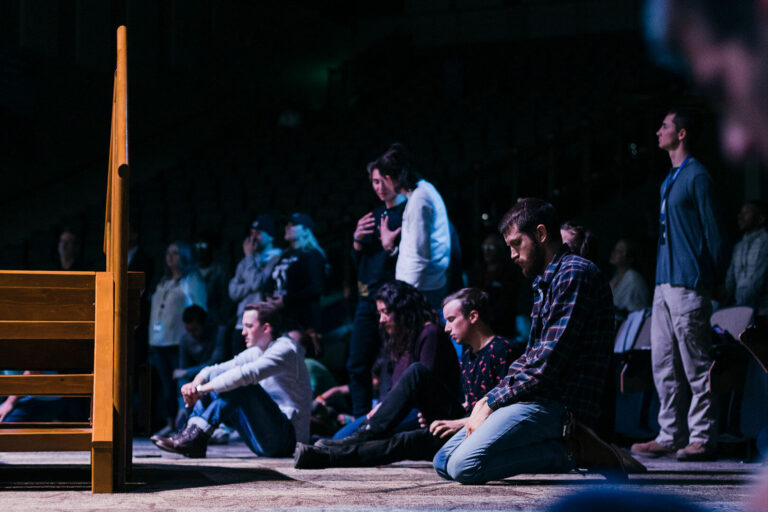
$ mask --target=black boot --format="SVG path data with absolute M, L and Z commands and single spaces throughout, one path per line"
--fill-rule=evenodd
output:
M 341 447 L 381 438 L 382 433 L 375 429 L 372 424 L 365 420 L 360 426 L 358 430 L 349 436 L 338 440 L 328 439 L 320 439 L 315 444 L 316 447 Z
M 166 451 L 183 455 L 190 458 L 205 458 L 206 454 L 207 445 L 210 435 L 206 433 L 197 426 L 187 424 L 182 431 L 170 437 L 153 437 L 152 442 L 159 448 Z
M 294 455 L 294 467 L 297 469 L 319 469 L 333 467 L 333 458 L 332 453 L 334 449 L 320 446 L 314 446 L 302 443 L 297 443 Z

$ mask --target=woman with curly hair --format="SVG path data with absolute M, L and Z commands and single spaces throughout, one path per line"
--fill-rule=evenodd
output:
M 458 361 L 456 353 L 437 316 L 424 295 L 411 285 L 401 281 L 392 281 L 381 286 L 376 296 L 376 303 L 379 314 L 379 324 L 384 344 L 380 386 L 380 400 L 384 399 L 386 395 L 412 365 L 420 365 L 430 370 L 449 392 L 457 397 L 461 396 Z M 376 406 L 372 411 L 341 429 L 334 435 L 334 439 L 340 439 L 352 435 L 366 419 L 372 417 L 377 410 Z M 419 428 L 416 410 L 403 420 L 395 432 Z

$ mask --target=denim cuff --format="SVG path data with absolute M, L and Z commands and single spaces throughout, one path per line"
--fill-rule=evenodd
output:
M 202 431 L 208 435 L 212 434 L 216 427 L 215 425 L 211 425 L 202 418 L 198 416 L 193 416 L 188 420 L 187 424 L 196 426 L 202 430 Z

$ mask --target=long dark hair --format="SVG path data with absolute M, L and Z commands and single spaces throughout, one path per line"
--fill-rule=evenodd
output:
M 402 281 L 392 281 L 382 285 L 376 296 L 376 300 L 382 302 L 393 316 L 395 327 L 394 332 L 391 336 L 386 333 L 383 328 L 380 329 L 388 352 L 392 358 L 396 359 L 409 352 L 413 352 L 416 340 L 427 322 L 438 323 L 437 315 L 421 292 L 411 285 Z

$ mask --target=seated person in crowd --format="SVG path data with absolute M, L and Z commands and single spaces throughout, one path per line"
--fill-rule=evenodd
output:
M 58 258 L 56 270 L 67 271 L 77 271 L 88 270 L 81 257 L 82 243 L 81 238 L 75 230 L 66 226 L 61 232 L 57 249 L 58 251 Z
M 523 473 L 552 473 L 569 471 L 575 467 L 592 468 L 625 477 L 627 471 L 642 471 L 644 467 L 618 449 L 601 441 L 588 426 L 597 423 L 613 345 L 614 319 L 611 293 L 607 282 L 594 264 L 574 254 L 562 243 L 556 211 L 552 205 L 538 199 L 529 198 L 521 200 L 503 216 L 498 228 L 510 249 L 512 260 L 519 265 L 526 277 L 536 277 L 531 333 L 525 353 L 511 364 L 506 377 L 476 403 L 466 424 L 438 451 L 432 462 L 439 476 L 466 484 L 478 484 Z
M 209 323 L 204 309 L 196 304 L 186 308 L 182 315 L 185 331 L 180 340 L 180 368 L 173 369 L 173 378 L 177 380 L 179 388 L 190 381 L 204 368 L 223 361 L 226 353 L 228 340 L 225 326 Z M 180 410 L 177 416 L 176 425 L 179 426 L 185 422 L 187 418 L 182 397 L 181 399 Z
M 264 299 L 263 291 L 270 278 L 273 266 L 282 253 L 281 249 L 273 247 L 275 225 L 273 217 L 267 214 L 259 214 L 251 224 L 250 235 L 244 239 L 242 247 L 244 255 L 243 259 L 238 263 L 234 277 L 230 280 L 228 290 L 230 299 L 237 303 L 237 320 L 231 341 L 231 350 L 233 355 L 239 353 L 245 348 L 242 335 L 242 316 L 247 305 L 260 302 Z
M 222 265 L 214 260 L 214 241 L 217 237 L 211 233 L 204 233 L 197 237 L 194 248 L 200 274 L 206 286 L 208 319 L 211 324 L 218 325 L 225 325 L 229 322 L 230 312 L 230 303 L 227 291 L 228 287 L 227 274 Z
M 574 223 L 569 221 L 564 223 L 560 227 L 560 231 L 562 242 L 570 248 L 573 253 L 581 256 L 596 264 L 599 254 L 598 240 L 594 233 L 583 226 Z
M 731 261 L 727 271 L 726 280 L 726 290 L 728 294 L 728 303 L 752 307 L 756 318 L 764 322 L 768 314 L 768 232 L 766 225 L 768 214 L 765 203 L 761 201 L 751 201 L 743 205 L 737 218 L 738 227 L 743 234 L 742 239 L 735 244 Z
M 637 246 L 631 239 L 619 239 L 611 252 L 609 263 L 616 268 L 616 273 L 609 283 L 613 294 L 613 302 L 618 314 L 624 316 L 628 313 L 651 306 L 651 298 L 649 289 L 643 277 L 633 266 L 636 262 Z
M 153 436 L 152 441 L 163 450 L 197 458 L 204 457 L 210 436 L 220 422 L 226 421 L 237 430 L 250 449 L 259 456 L 282 457 L 291 455 L 297 441 L 306 442 L 309 438 L 309 416 L 312 399 L 310 382 L 305 363 L 303 350 L 288 336 L 280 336 L 281 316 L 277 306 L 271 303 L 261 303 L 245 307 L 243 322 L 247 349 L 227 362 L 205 368 L 189 383 L 183 386 L 181 391 L 187 406 L 193 408 L 184 430 L 170 437 Z
M 432 372 L 436 380 L 443 383 L 451 397 L 461 397 L 457 354 L 450 340 L 439 326 L 437 313 L 432 309 L 425 296 L 414 287 L 402 281 L 391 281 L 381 286 L 376 296 L 376 302 L 384 346 L 385 358 L 380 371 L 380 400 L 385 400 L 387 395 L 406 374 L 412 365 L 419 364 Z M 334 439 L 340 439 L 353 434 L 376 410 L 375 407 L 371 412 L 346 425 L 334 435 Z M 417 411 L 413 410 L 395 427 L 395 431 L 418 429 Z
M 505 338 L 495 335 L 485 320 L 489 307 L 487 294 L 479 289 L 465 288 L 447 297 L 442 305 L 446 322 L 445 331 L 463 346 L 461 365 L 462 404 L 424 365 L 412 364 L 377 409 L 352 436 L 336 441 L 320 441 L 314 446 L 298 444 L 294 461 L 297 468 L 307 469 L 338 466 L 370 466 L 384 464 L 406 459 L 417 460 L 430 460 L 441 446 L 465 424 L 467 416 L 478 399 L 495 386 L 506 375 L 508 365 L 522 353 L 523 347 Z M 413 408 L 419 409 L 422 428 L 393 434 L 392 430 Z
M 482 257 L 472 283 L 487 293 L 489 297 L 489 311 L 488 316 L 485 320 L 498 335 L 512 338 L 517 335 L 516 319 L 518 312 L 518 296 L 521 290 L 522 278 L 519 270 L 509 259 L 507 255 L 508 251 L 500 235 L 493 233 L 485 237 L 481 245 Z M 529 311 L 523 311 L 527 315 Z
M 39 422 L 62 421 L 77 421 L 82 422 L 88 420 L 90 408 L 90 397 L 64 397 L 8 395 L 0 404 L 0 422 Z M 7 371 L 0 371 L 0 375 L 28 375 L 48 373 L 53 372 L 31 371 Z

